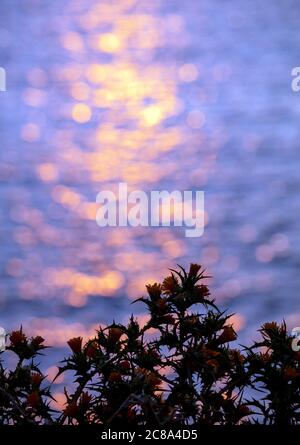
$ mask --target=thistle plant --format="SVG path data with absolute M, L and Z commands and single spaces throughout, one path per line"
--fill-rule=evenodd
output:
M 141 326 L 133 314 L 125 325 L 115 322 L 104 328 L 99 328 L 94 337 L 84 341 L 82 337 L 71 338 L 68 342 L 71 353 L 60 363 L 56 377 L 70 371 L 74 373 L 75 387 L 73 393 L 65 389 L 65 405 L 61 413 L 51 409 L 52 390 L 39 368 L 37 357 L 45 348 L 43 339 L 39 337 L 28 339 L 22 329 L 10 334 L 10 344 L 7 349 L 17 355 L 18 361 L 14 370 L 6 370 L 2 364 L 0 368 L 0 423 L 5 424 L 18 424 L 22 423 L 73 425 L 93 424 L 168 427 L 187 425 L 231 425 L 261 423 L 272 425 L 285 425 L 300 424 L 300 355 L 291 348 L 291 337 L 287 334 L 286 324 L 265 323 L 260 330 L 261 340 L 249 346 L 237 346 L 237 335 L 230 321 L 232 315 L 220 310 L 212 298 L 206 284 L 208 277 L 201 265 L 191 264 L 188 271 L 180 267 L 159 283 L 146 285 L 147 295 L 135 301 L 145 305 L 149 316 L 145 325 Z

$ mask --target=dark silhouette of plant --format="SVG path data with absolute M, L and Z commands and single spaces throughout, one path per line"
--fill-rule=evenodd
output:
M 285 322 L 278 326 L 275 322 L 264 324 L 260 331 L 262 335 L 262 341 L 254 344 L 248 351 L 248 364 L 251 376 L 252 387 L 258 389 L 262 388 L 264 395 L 263 400 L 253 400 L 248 404 L 257 408 L 263 419 L 263 423 L 272 425 L 273 424 L 281 426 L 292 424 L 299 424 L 300 418 L 300 351 L 294 352 L 291 346 L 291 336 L 288 335 Z M 264 352 L 254 352 L 262 348 L 264 348 Z
M 14 370 L 6 371 L 3 366 L 2 362 L 0 362 L 0 424 L 8 424 L 15 423 L 19 424 L 28 423 L 34 424 L 39 423 L 52 423 L 52 417 L 53 411 L 49 406 L 52 397 L 48 386 L 42 385 L 45 378 L 36 362 L 36 358 L 45 347 L 43 338 L 39 336 L 28 339 L 22 329 L 12 332 L 9 336 L 10 344 L 6 349 L 13 352 L 17 357 L 17 363 Z
M 84 343 L 81 337 L 70 339 L 68 344 L 72 352 L 71 356 L 65 358 L 58 370 L 58 376 L 67 371 L 74 371 L 76 388 L 72 394 L 65 390 L 66 404 L 63 412 L 57 413 L 50 409 L 51 393 L 36 362 L 36 357 L 44 347 L 42 338 L 38 337 L 28 340 L 22 330 L 10 334 L 10 350 L 17 354 L 19 360 L 14 371 L 7 371 L 1 364 L 0 373 L 0 423 L 102 424 L 109 425 L 127 424 L 163 427 L 186 425 L 233 425 L 258 422 L 273 425 L 287 425 L 300 423 L 300 354 L 291 349 L 291 338 L 287 333 L 285 324 L 265 323 L 261 329 L 262 341 L 241 349 L 230 347 L 238 337 L 229 321 L 231 316 L 219 310 L 210 296 L 209 289 L 203 282 L 207 277 L 200 265 L 191 264 L 188 272 L 180 267 L 162 282 L 146 286 L 148 296 L 136 300 L 145 304 L 149 313 L 149 321 L 141 327 L 132 315 L 127 325 L 115 323 L 97 331 L 95 337 Z M 244 396 L 250 391 L 258 397 Z

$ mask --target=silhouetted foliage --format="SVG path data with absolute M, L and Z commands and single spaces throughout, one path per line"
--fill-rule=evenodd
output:
M 195 425 L 232 425 L 258 422 L 270 425 L 300 424 L 300 353 L 292 350 L 291 345 L 292 337 L 287 333 L 286 324 L 265 323 L 260 330 L 262 339 L 249 347 L 231 348 L 230 344 L 238 338 L 230 322 L 231 316 L 219 310 L 210 296 L 209 288 L 202 282 L 206 277 L 201 265 L 191 264 L 188 272 L 182 268 L 175 270 L 160 284 L 146 285 L 148 296 L 137 299 L 146 305 L 150 319 L 142 328 L 132 315 L 127 325 L 114 323 L 97 331 L 95 337 L 86 342 L 80 337 L 69 340 L 68 344 L 72 352 L 60 365 L 57 376 L 71 370 L 75 375 L 76 391 L 70 395 L 65 389 L 66 402 L 64 410 L 59 413 L 51 408 L 51 387 L 45 384 L 45 377 L 39 369 L 37 357 L 45 347 L 42 337 L 27 338 L 22 329 L 9 334 L 10 344 L 7 349 L 14 352 L 18 359 L 14 370 L 6 370 L 0 363 L 0 423 L 7 424 L 123 424 L 166 426 Z

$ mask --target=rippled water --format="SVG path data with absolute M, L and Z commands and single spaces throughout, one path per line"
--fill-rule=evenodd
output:
M 204 263 L 212 277 L 211 288 L 219 303 L 236 313 L 234 324 L 244 338 L 253 335 L 261 321 L 284 318 L 293 326 L 300 324 L 299 299 L 299 168 L 300 164 L 299 141 L 300 95 L 291 91 L 291 69 L 299 64 L 298 21 L 300 6 L 296 1 L 199 1 L 71 0 L 46 2 L 39 0 L 2 0 L 0 20 L 0 63 L 7 71 L 7 93 L 1 93 L 0 213 L 0 324 L 9 330 L 23 324 L 30 332 L 44 335 L 49 343 L 59 347 L 73 335 L 88 335 L 99 322 L 106 323 L 114 317 L 122 321 L 132 309 L 129 303 L 143 292 L 145 283 L 161 279 L 177 263 L 186 265 L 191 261 Z M 206 225 L 202 238 L 185 238 L 181 228 L 99 228 L 95 223 L 97 193 L 101 190 L 114 190 L 121 181 L 128 183 L 131 190 L 204 190 L 206 198 Z

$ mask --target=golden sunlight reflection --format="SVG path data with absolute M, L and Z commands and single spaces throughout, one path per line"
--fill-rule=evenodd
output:
M 65 130 L 57 129 L 52 136 L 57 159 L 39 164 L 36 169 L 38 179 L 48 185 L 52 202 L 69 212 L 69 217 L 84 231 L 85 221 L 94 223 L 97 209 L 94 199 L 98 190 L 114 187 L 112 181 L 126 181 L 129 187 L 144 188 L 147 183 L 154 184 L 177 173 L 178 167 L 172 158 L 164 156 L 186 142 L 185 128 L 177 124 L 165 126 L 165 121 L 182 113 L 185 107 L 184 102 L 178 95 L 179 84 L 193 82 L 199 77 L 199 70 L 196 65 L 188 63 L 175 67 L 156 62 L 153 58 L 153 49 L 165 46 L 168 36 L 171 42 L 183 29 L 183 22 L 180 16 L 170 15 L 164 27 L 156 14 L 154 5 L 147 14 L 127 12 L 136 3 L 123 1 L 116 4 L 93 2 L 90 8 L 75 19 L 77 26 L 84 31 L 63 30 L 60 40 L 63 49 L 71 54 L 80 54 L 80 62 L 74 61 L 54 69 L 54 81 L 63 83 L 69 94 L 69 101 L 61 111 L 67 120 L 68 116 L 77 124 L 83 125 L 83 139 L 78 135 L 79 128 L 72 126 Z M 143 292 L 146 280 L 157 279 L 155 271 L 167 266 L 169 261 L 182 257 L 187 252 L 184 240 L 179 239 L 170 229 L 164 231 L 163 240 L 157 232 L 154 242 L 157 252 L 145 252 L 138 242 L 139 233 L 132 233 L 123 229 L 115 229 L 108 234 L 97 232 L 103 253 L 97 257 L 97 245 L 91 250 L 91 256 L 83 238 L 79 240 L 80 255 L 88 261 L 97 261 L 96 273 L 82 273 L 75 267 L 81 263 L 75 259 L 71 260 L 65 255 L 61 268 L 46 267 L 43 273 L 43 285 L 63 292 L 65 304 L 75 307 L 84 307 L 88 302 L 88 297 L 94 295 L 113 296 L 123 288 L 129 298 L 134 298 L 138 292 Z M 56 228 L 44 230 L 42 218 L 33 233 L 28 227 L 20 227 L 14 236 L 19 244 L 30 245 L 41 240 L 46 244 L 65 245 L 65 231 Z M 33 85 L 41 88 L 47 83 L 42 69 L 36 68 L 27 73 L 31 86 L 23 95 L 27 105 L 38 106 L 46 100 L 44 90 L 33 89 Z M 31 281 L 26 277 L 18 283 L 22 299 L 38 298 L 37 293 Z M 204 123 L 204 114 L 199 110 L 193 110 L 187 116 L 187 125 L 199 129 Z M 23 138 L 32 143 L 38 136 L 37 124 L 31 123 L 22 132 Z M 67 185 L 69 177 L 88 184 L 92 192 L 88 198 L 81 187 Z M 104 255 L 116 270 L 103 270 Z M 107 32 L 97 31 L 108 24 L 113 31 Z M 56 220 L 64 217 L 58 207 Z M 26 213 L 33 212 L 27 208 L 22 210 L 22 219 Z M 100 62 L 105 54 L 109 54 L 110 59 Z M 139 60 L 139 50 L 144 57 Z M 144 270 L 154 270 L 151 275 Z
M 41 55 L 45 53 L 44 42 L 36 42 L 37 50 L 31 62 L 24 67 L 23 80 L 19 87 L 20 102 L 17 154 L 11 150 L 9 137 L 4 158 L 0 165 L 0 182 L 10 187 L 3 193 L 10 198 L 5 216 L 11 228 L 2 235 L 8 253 L 3 257 L 5 280 L 0 286 L 0 304 L 20 304 L 20 312 L 28 309 L 32 318 L 28 326 L 29 330 L 46 338 L 49 345 L 61 346 L 72 336 L 88 337 L 92 333 L 100 314 L 105 322 L 111 319 L 113 311 L 130 312 L 128 301 L 140 297 L 145 291 L 145 284 L 160 281 L 176 263 L 202 262 L 214 277 L 210 281 L 215 297 L 222 302 L 234 301 L 242 296 L 272 289 L 274 274 L 268 267 L 288 254 L 293 246 L 274 214 L 269 217 L 276 227 L 271 234 L 268 223 L 263 238 L 258 223 L 261 211 L 246 213 L 248 203 L 242 200 L 247 186 L 239 163 L 245 162 L 244 169 L 250 172 L 260 148 L 261 140 L 255 132 L 236 139 L 239 147 L 231 148 L 230 130 L 231 115 L 238 120 L 240 114 L 231 110 L 235 103 L 239 104 L 239 92 L 231 98 L 226 87 L 233 74 L 231 62 L 217 60 L 210 48 L 212 37 L 209 32 L 201 43 L 181 7 L 175 14 L 163 1 L 110 0 L 67 0 L 63 13 L 59 10 L 50 14 L 45 25 L 51 48 L 46 63 Z M 206 236 L 199 238 L 185 238 L 183 227 L 99 228 L 95 220 L 98 208 L 96 197 L 99 191 L 107 190 L 116 191 L 119 182 L 126 182 L 129 190 L 204 190 L 208 197 L 204 215 Z M 240 307 L 232 322 L 237 330 L 243 329 L 248 320 Z M 205 26 L 207 18 L 204 13 L 199 18 L 199 33 Z M 283 188 L 270 181 L 272 192 L 284 193 Z M 257 273 L 250 273 L 243 261 L 243 256 L 250 263 Z M 218 106 L 220 96 L 226 105 Z M 264 175 L 258 170 L 258 179 Z

